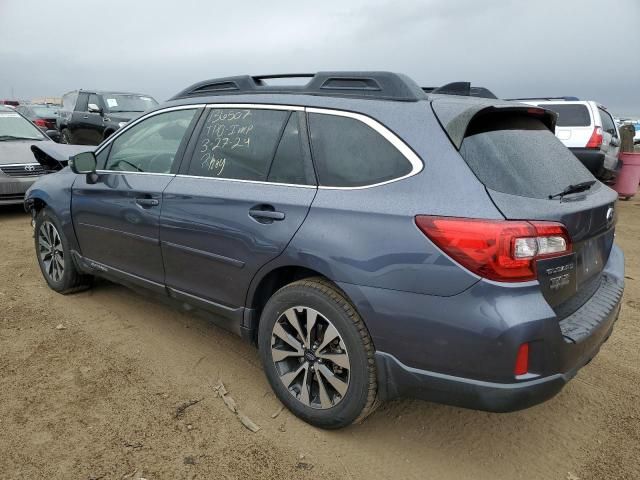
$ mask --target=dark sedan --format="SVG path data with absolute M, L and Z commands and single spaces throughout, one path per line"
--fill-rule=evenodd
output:
M 55 105 L 45 104 L 28 104 L 24 105 L 20 105 L 14 109 L 20 113 L 43 131 L 52 130 L 56 129 L 56 121 L 60 107 Z

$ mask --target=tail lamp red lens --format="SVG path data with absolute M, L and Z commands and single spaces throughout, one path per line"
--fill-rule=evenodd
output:
M 600 148 L 603 142 L 603 132 L 601 127 L 595 127 L 589 140 L 586 146 L 586 148 Z
M 34 124 L 40 127 L 46 127 L 47 125 L 47 124 L 46 120 L 42 119 L 36 119 L 35 121 L 34 119 Z
M 514 369 L 514 373 L 516 376 L 523 375 L 527 374 L 529 370 L 529 343 L 523 343 L 519 348 L 517 353 L 515 365 Z
M 506 282 L 521 282 L 536 279 L 536 260 L 564 255 L 571 252 L 572 248 L 570 237 L 565 227 L 561 223 L 538 221 L 529 221 L 491 220 L 451 217 L 426 216 L 420 215 L 415 218 L 416 225 L 426 236 L 449 256 L 466 268 L 480 276 L 492 280 Z

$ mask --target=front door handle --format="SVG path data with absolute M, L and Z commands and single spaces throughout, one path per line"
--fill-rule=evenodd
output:
M 141 206 L 146 208 L 156 206 L 158 206 L 160 202 L 159 201 L 158 199 L 148 198 L 136 198 L 136 203 Z
M 261 223 L 271 223 L 274 221 L 281 221 L 285 219 L 285 215 L 283 212 L 275 211 L 274 207 L 270 205 L 259 205 L 249 210 L 249 215 L 254 218 Z

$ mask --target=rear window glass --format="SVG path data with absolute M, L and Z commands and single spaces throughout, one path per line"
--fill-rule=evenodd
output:
M 461 155 L 480 181 L 493 190 L 505 193 L 533 198 L 546 198 L 563 190 L 569 185 L 595 179 L 582 164 L 545 126 L 539 119 L 525 116 L 494 116 L 487 115 L 475 121 L 470 125 L 460 150 Z
M 558 114 L 557 122 L 556 125 L 560 127 L 568 127 L 572 126 L 579 127 L 591 126 L 591 120 L 588 108 L 584 105 L 580 104 L 542 104 L 540 106 L 549 110 L 553 111 Z
M 322 186 L 341 187 L 350 187 L 370 185 L 402 177 L 410 173 L 412 166 L 405 156 L 380 134 L 359 120 L 333 115 L 313 113 L 309 115 L 309 124 L 313 154 L 319 182 Z

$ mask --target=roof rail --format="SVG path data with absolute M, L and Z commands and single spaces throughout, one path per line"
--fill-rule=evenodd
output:
M 574 96 L 558 96 L 556 97 L 532 97 L 514 98 L 504 99 L 510 101 L 529 101 L 533 100 L 546 101 L 560 100 L 565 101 L 579 101 L 580 99 Z
M 390 72 L 378 71 L 360 71 L 352 72 L 339 72 L 297 73 L 253 76 L 245 75 L 206 80 L 192 85 L 174 96 L 169 100 L 174 100 L 202 96 L 242 94 L 299 94 L 329 96 L 337 96 L 402 101 L 416 101 L 426 99 L 426 95 L 418 85 L 405 75 Z M 266 80 L 291 78 L 309 78 L 308 84 L 300 85 L 270 85 Z
M 499 98 L 492 92 L 484 87 L 472 87 L 470 82 L 454 82 L 438 87 L 421 87 L 427 93 L 466 96 L 495 99 Z

